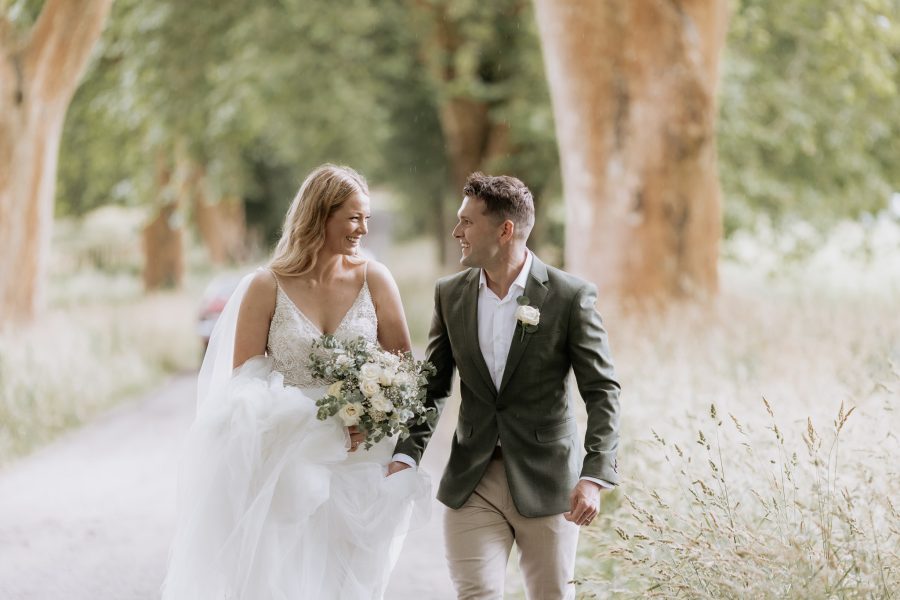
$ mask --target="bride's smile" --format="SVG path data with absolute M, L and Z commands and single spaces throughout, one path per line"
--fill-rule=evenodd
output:
M 359 249 L 362 237 L 368 233 L 368 220 L 370 216 L 370 202 L 367 195 L 360 193 L 356 193 L 345 201 L 343 205 L 328 217 L 326 224 L 325 249 L 336 254 L 346 254 L 355 255 Z

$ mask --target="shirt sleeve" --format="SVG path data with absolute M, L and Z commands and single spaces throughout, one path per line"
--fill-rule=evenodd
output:
M 598 485 L 604 489 L 611 489 L 615 487 L 614 485 L 604 480 L 585 476 L 580 478 L 580 480 L 586 480 L 594 483 Z M 393 460 L 397 460 L 396 456 Z
M 397 462 L 401 462 L 413 468 L 417 467 L 416 461 L 411 457 L 405 454 L 401 453 L 397 453 L 392 457 L 392 461 Z

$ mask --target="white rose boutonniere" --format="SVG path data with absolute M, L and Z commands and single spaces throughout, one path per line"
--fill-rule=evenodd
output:
M 537 330 L 540 320 L 540 312 L 538 308 L 529 305 L 530 299 L 524 295 L 517 298 L 518 307 L 516 311 L 515 316 L 521 328 L 521 339 L 523 339 L 525 333 L 531 333 Z

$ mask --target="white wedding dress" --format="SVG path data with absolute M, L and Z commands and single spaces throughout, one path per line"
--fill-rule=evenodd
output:
M 234 294 L 216 327 L 200 376 L 198 415 L 189 434 L 179 477 L 177 528 L 163 590 L 163 600 L 321 600 L 381 599 L 408 528 L 427 519 L 432 491 L 427 476 L 411 468 L 385 478 L 396 439 L 386 439 L 367 450 L 347 451 L 349 436 L 338 420 L 317 421 L 315 401 L 325 390 L 311 376 L 305 363 L 313 340 L 322 335 L 279 287 L 270 330 L 266 357 L 255 357 L 232 373 L 230 369 L 237 309 L 249 282 L 249 275 Z M 376 340 L 377 319 L 366 283 L 335 333 L 338 338 Z

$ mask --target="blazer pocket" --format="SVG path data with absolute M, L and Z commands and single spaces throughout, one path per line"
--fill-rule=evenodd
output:
M 473 432 L 473 426 L 470 422 L 463 420 L 459 420 L 456 433 L 457 437 L 457 441 L 460 442 L 464 439 L 467 439 L 471 437 Z
M 538 442 L 550 442 L 569 437 L 571 433 L 573 418 L 569 418 L 562 422 L 554 425 L 535 430 L 535 435 Z

